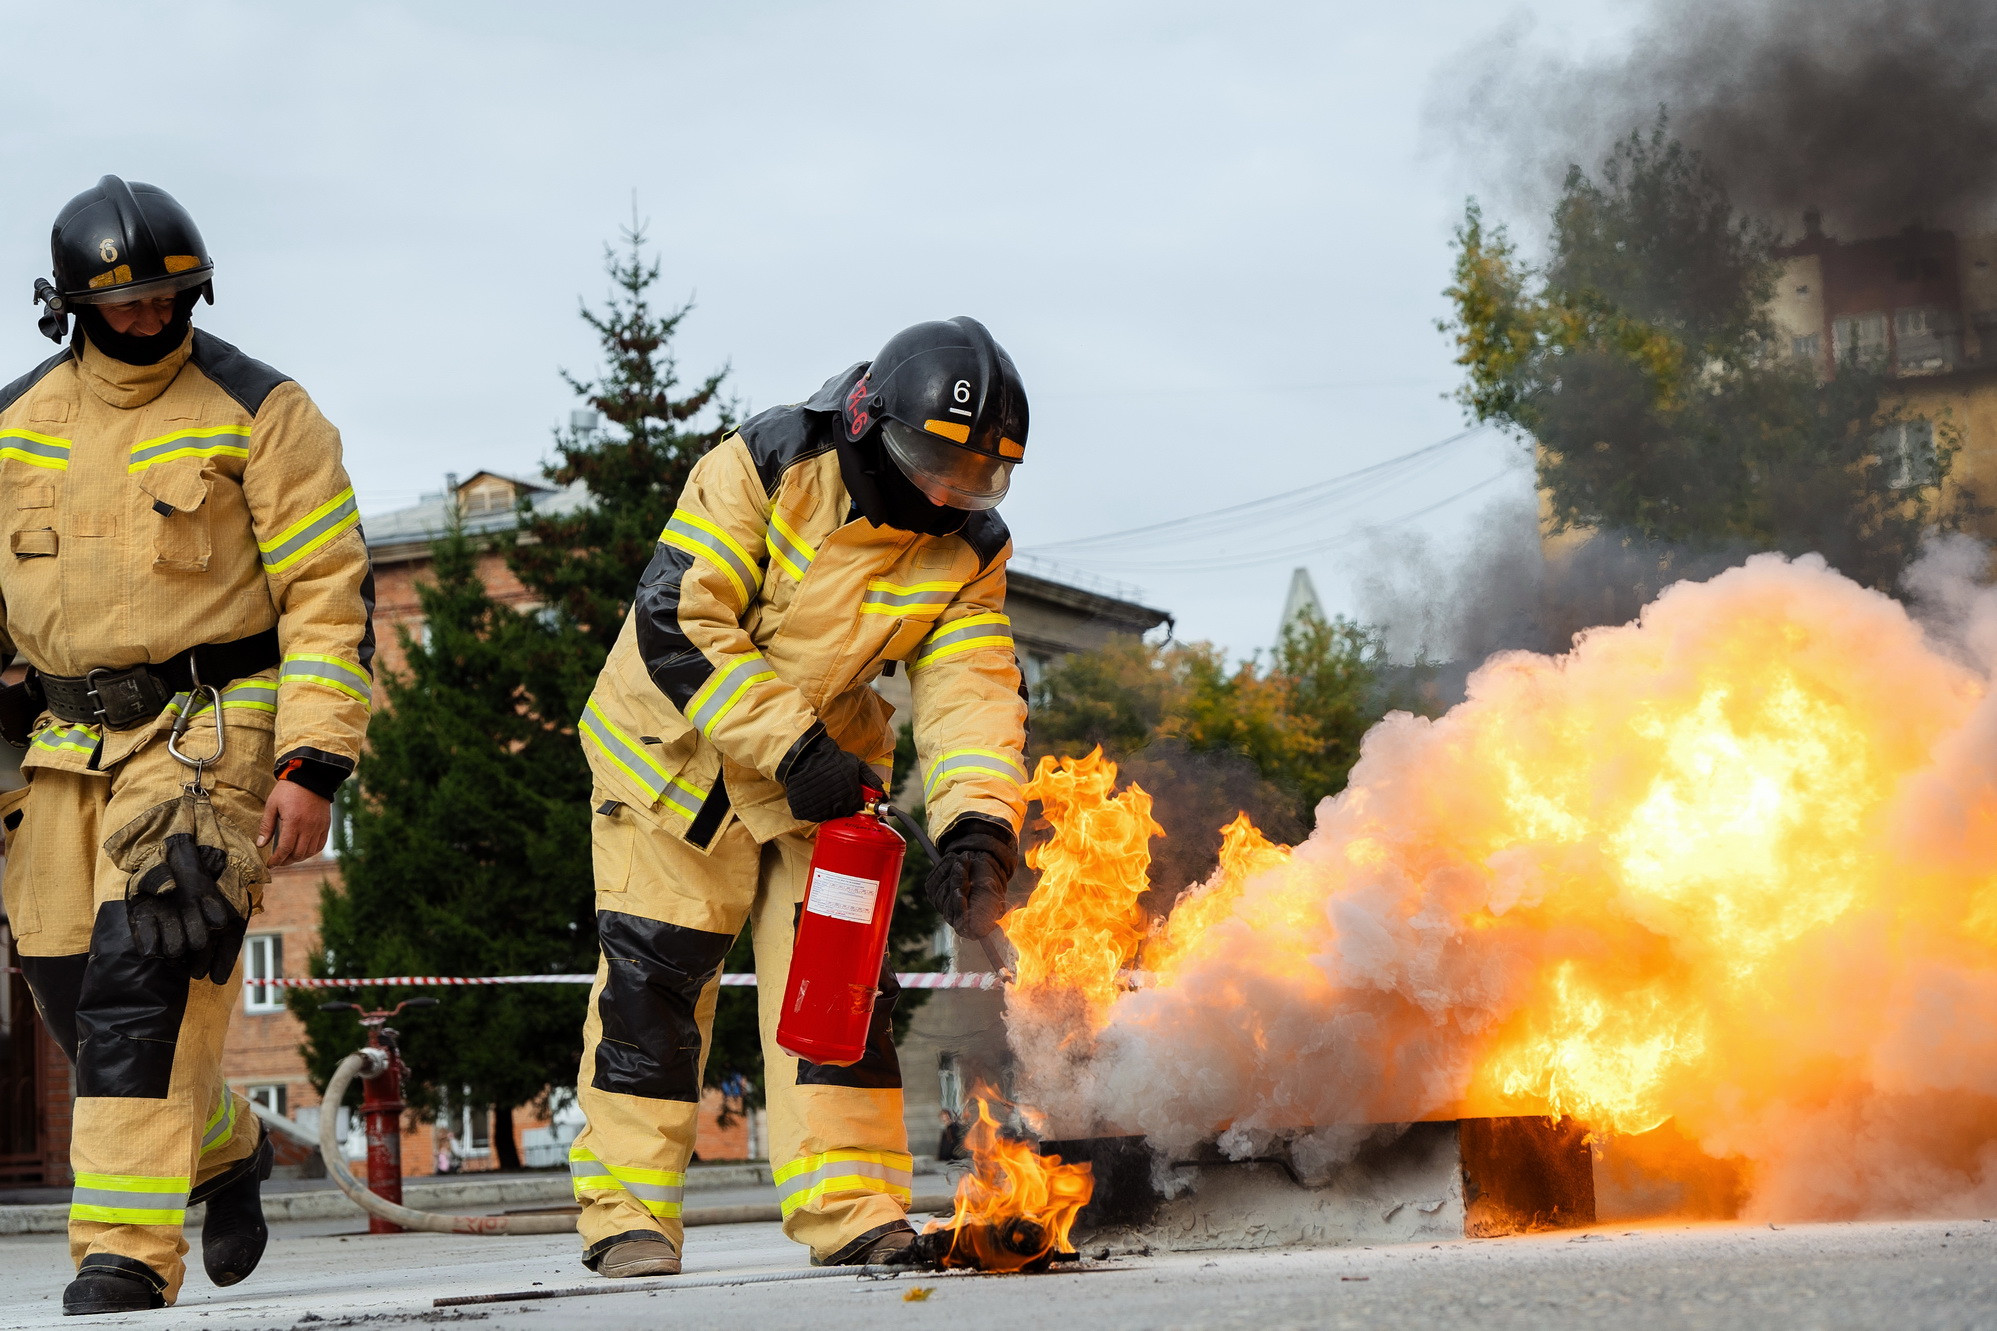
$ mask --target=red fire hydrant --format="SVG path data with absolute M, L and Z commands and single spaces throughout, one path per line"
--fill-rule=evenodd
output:
M 355 1010 L 368 1033 L 364 1059 L 362 1112 L 367 1140 L 367 1188 L 376 1195 L 399 1206 L 402 1202 L 400 1121 L 403 1110 L 402 1083 L 406 1068 L 399 1056 L 398 1033 L 385 1022 L 406 1009 L 436 1006 L 435 998 L 411 998 L 388 1010 L 365 1010 L 352 1003 L 322 1003 L 321 1011 Z M 402 1227 L 372 1214 L 369 1219 L 369 1234 L 404 1233 Z

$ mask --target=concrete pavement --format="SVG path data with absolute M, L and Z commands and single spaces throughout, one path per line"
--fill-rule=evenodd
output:
M 161 1313 L 71 1321 L 60 1317 L 59 1295 L 70 1273 L 64 1243 L 53 1235 L 0 1238 L 0 1327 L 95 1326 L 211 1327 L 216 1331 L 309 1331 L 480 1322 L 499 1328 L 610 1331 L 667 1324 L 725 1328 L 1021 1330 L 1054 1324 L 1093 1331 L 1146 1328 L 1402 1327 L 1443 1331 L 1572 1327 L 1997 1328 L 1997 1222 L 1937 1221 L 1793 1226 L 1611 1227 L 1505 1239 L 1374 1247 L 1164 1255 L 1091 1264 L 1085 1271 L 1032 1277 L 913 1276 L 883 1282 L 838 1278 L 732 1288 L 702 1288 L 436 1310 L 435 1297 L 531 1288 L 610 1287 L 579 1267 L 573 1239 L 309 1233 L 320 1226 L 279 1226 L 263 1266 L 245 1287 L 215 1291 L 196 1271 L 178 1307 Z M 707 1227 L 690 1233 L 687 1274 L 803 1269 L 804 1257 L 770 1224 Z

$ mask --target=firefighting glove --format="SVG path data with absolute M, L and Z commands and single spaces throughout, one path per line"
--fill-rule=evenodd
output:
M 856 814 L 865 804 L 865 786 L 873 781 L 872 773 L 864 761 L 840 748 L 829 735 L 821 731 L 809 740 L 780 775 L 792 816 L 802 821 L 819 823 Z
M 164 858 L 130 884 L 127 899 L 128 922 L 137 951 L 144 957 L 166 961 L 196 977 L 206 974 L 216 985 L 228 982 L 244 937 L 243 922 L 221 891 L 216 879 L 229 867 L 226 850 L 199 844 L 193 834 L 177 833 L 164 839 Z
M 969 814 L 953 824 L 939 843 L 940 861 L 932 870 L 924 885 L 930 901 L 949 924 L 965 937 L 975 940 L 989 936 L 1005 911 L 1007 886 L 1019 864 L 1018 839 L 1003 822 Z

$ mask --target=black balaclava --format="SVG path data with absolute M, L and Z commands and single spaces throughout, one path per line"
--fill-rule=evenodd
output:
M 866 381 L 863 375 L 854 382 L 834 427 L 842 478 L 858 512 L 876 525 L 931 536 L 951 535 L 961 530 L 970 515 L 968 511 L 932 503 L 885 453 L 878 424 L 865 405 Z
M 108 324 L 98 306 L 85 304 L 76 306 L 78 330 L 91 344 L 112 358 L 131 365 L 144 366 L 156 364 L 179 347 L 186 337 L 190 326 L 192 308 L 201 295 L 200 287 L 176 295 L 173 317 L 161 331 L 148 337 L 119 333 Z

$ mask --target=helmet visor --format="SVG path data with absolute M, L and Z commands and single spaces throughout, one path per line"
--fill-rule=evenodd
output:
M 883 436 L 888 454 L 908 478 L 933 504 L 967 510 L 983 510 L 995 507 L 1008 491 L 1013 463 L 973 451 L 928 432 L 889 418 L 883 422 Z
M 70 292 L 65 298 L 73 304 L 116 305 L 177 293 L 211 281 L 213 273 L 212 265 L 205 265 L 200 268 L 158 278 Z

